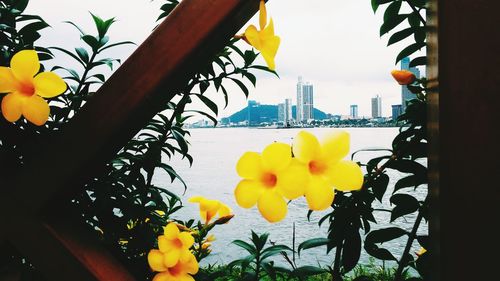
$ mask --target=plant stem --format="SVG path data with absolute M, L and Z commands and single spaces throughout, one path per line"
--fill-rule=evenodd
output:
M 343 244 L 343 240 L 341 239 L 339 239 L 339 240 L 336 247 L 336 252 L 335 256 L 334 265 L 332 276 L 332 281 L 341 281 L 342 279 L 340 272 L 340 262 Z
M 403 271 L 406 266 L 404 265 L 408 262 L 406 258 L 409 254 L 409 252 L 414 241 L 416 236 L 417 231 L 423 218 L 423 213 L 424 213 L 423 209 L 427 201 L 427 197 L 423 204 L 419 209 L 419 211 L 412 230 L 407 241 L 404 251 L 399 261 L 397 270 L 395 274 L 394 281 L 401 281 Z
M 96 51 L 95 53 L 94 51 L 88 63 L 86 68 L 85 69 L 80 82 L 78 86 L 76 92 L 75 90 L 75 95 L 76 95 L 80 92 L 82 88 L 85 83 L 86 77 L 91 68 L 89 67 L 93 62 L 97 55 Z
M 415 6 L 407 0 L 404 1 L 408 3 L 407 4 L 411 7 L 415 14 L 417 14 L 419 18 L 423 25 L 424 26 L 426 26 L 426 22 L 425 20 Z

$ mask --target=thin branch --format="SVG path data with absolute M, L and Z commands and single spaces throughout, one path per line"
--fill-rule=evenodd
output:
M 414 13 L 418 15 L 419 18 L 423 25 L 426 26 L 426 21 L 422 16 L 415 6 L 408 0 L 404 0 L 412 9 Z

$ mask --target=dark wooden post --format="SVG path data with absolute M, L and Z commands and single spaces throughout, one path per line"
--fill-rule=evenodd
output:
M 26 163 L 22 170 L 8 178 L 0 180 L 1 186 L 9 186 L 0 193 L 0 215 L 1 223 L 0 240 L 6 238 L 34 263 L 37 268 L 42 271 L 49 280 L 73 281 L 102 280 L 128 281 L 133 279 L 124 268 L 95 241 L 80 228 L 75 219 L 64 217 L 62 209 L 55 217 L 41 213 L 44 206 L 54 198 L 80 191 L 84 183 L 99 172 L 100 168 L 156 114 L 159 103 L 169 101 L 200 66 L 208 62 L 215 53 L 223 48 L 228 41 L 258 10 L 259 0 L 184 0 L 138 49 L 112 76 L 99 90 L 95 96 L 70 123 L 59 136 L 44 147 L 31 163 Z
M 500 82 L 500 2 L 483 0 L 432 0 L 429 16 L 431 20 L 431 32 L 429 38 L 430 63 L 428 73 L 433 90 L 429 97 L 430 101 L 429 126 L 431 148 L 429 161 L 430 171 L 430 189 L 433 195 L 433 211 L 430 231 L 437 243 L 432 249 L 435 255 L 434 280 L 500 280 L 498 269 L 500 246 L 498 228 L 500 221 L 500 185 L 499 181 L 500 169 L 500 112 L 499 108 Z

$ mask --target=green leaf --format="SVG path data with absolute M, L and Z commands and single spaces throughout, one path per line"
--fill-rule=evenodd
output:
M 234 240 L 232 243 L 244 249 L 252 255 L 256 255 L 257 253 L 257 249 L 252 245 L 244 241 L 237 239 L 239 240 Z
M 414 33 L 414 29 L 412 28 L 407 28 L 395 33 L 389 38 L 388 42 L 388 46 L 398 42 L 408 37 Z
M 95 37 L 91 35 L 84 35 L 80 38 L 91 47 L 94 52 L 98 52 L 97 51 L 100 47 L 100 45 L 99 40 Z
M 400 228 L 396 227 L 391 227 L 387 228 L 375 230 L 371 232 L 366 236 L 365 243 L 371 244 L 382 243 L 393 240 L 402 236 L 408 234 L 408 232 Z
M 399 13 L 402 3 L 402 1 L 393 1 L 387 8 L 384 14 L 383 20 L 386 22 L 391 21 L 391 20 L 399 15 Z
M 390 201 L 390 203 L 395 205 L 391 213 L 391 222 L 392 222 L 398 218 L 405 215 L 410 214 L 418 210 L 420 205 L 417 199 L 407 194 L 395 194 L 391 197 Z
M 17 10 L 21 12 L 23 12 L 26 8 L 29 2 L 29 0 L 17 0 L 12 6 L 12 8 Z
M 426 183 L 426 178 L 425 176 L 422 180 L 422 177 L 418 177 L 415 175 L 411 175 L 400 179 L 395 185 L 395 187 L 393 193 L 403 188 L 411 187 L 415 187 L 415 188 L 419 185 Z
M 387 163 L 386 168 L 394 169 L 404 173 L 410 173 L 414 174 L 418 176 L 422 176 L 427 174 L 427 168 L 421 164 L 415 161 L 409 160 L 395 160 L 397 161 L 392 161 Z
M 249 94 L 249 92 L 246 86 L 240 81 L 234 78 L 230 78 L 231 80 L 237 84 L 244 93 L 247 98 L 248 98 Z
M 331 240 L 327 238 L 312 238 L 301 243 L 298 247 L 298 254 L 300 255 L 301 250 L 303 250 L 317 247 L 327 245 Z
M 114 22 L 115 22 L 114 18 L 109 19 L 105 21 L 99 17 L 91 13 L 89 14 L 91 14 L 96 26 L 96 27 L 98 31 L 99 38 L 103 38 L 106 34 L 109 28 L 112 24 Z
M 343 269 L 344 267 L 344 272 L 348 272 L 352 270 L 357 264 L 359 260 L 361 252 L 361 239 L 360 235 L 359 230 L 355 228 L 351 228 L 351 230 L 346 236 L 343 248 L 342 255 L 342 260 L 341 258 Z
M 415 58 L 411 61 L 409 66 L 411 67 L 415 67 L 421 65 L 426 65 L 427 63 L 427 57 L 425 56 L 421 56 L 416 58 Z
M 82 36 L 86 35 L 84 31 L 77 25 L 74 23 L 70 21 L 65 21 L 62 23 L 67 23 L 73 26 L 80 32 Z
M 130 41 L 123 41 L 121 42 L 120 42 L 108 45 L 98 50 L 98 53 L 100 53 L 105 50 L 116 46 L 124 45 L 128 44 L 137 45 L 134 42 Z
M 390 18 L 390 20 L 384 22 L 380 28 L 380 34 L 378 35 L 382 36 L 387 33 L 393 29 L 401 23 L 407 18 L 407 15 L 405 14 L 401 15 L 398 15 Z
M 373 12 L 376 13 L 377 10 L 379 6 L 378 0 L 371 0 L 371 4 Z
M 218 113 L 218 108 L 216 104 L 208 98 L 207 97 L 200 94 L 195 94 L 199 99 L 217 115 Z
M 84 62 L 87 63 L 89 62 L 89 55 L 87 51 L 83 48 L 75 48 L 75 50 L 80 59 Z
M 383 196 L 385 193 L 387 189 L 389 182 L 389 177 L 388 175 L 384 173 L 377 177 L 373 182 L 372 189 L 375 196 L 381 203 Z
M 296 268 L 291 274 L 291 276 L 296 277 L 305 277 L 312 276 L 325 273 L 328 272 L 328 271 L 319 267 L 311 266 L 303 266 Z
M 274 245 L 265 249 L 261 254 L 261 260 L 264 260 L 269 257 L 273 256 L 282 252 L 290 251 L 294 251 L 291 248 L 285 245 Z
M 398 55 L 396 59 L 396 64 L 404 58 L 409 56 L 426 46 L 425 42 L 419 42 L 411 45 L 402 50 Z
M 85 67 L 85 63 L 77 56 L 69 51 L 59 47 L 49 47 L 49 49 L 52 49 L 60 51 L 70 56 L 81 64 Z
M 365 242 L 365 246 L 364 247 L 367 253 L 376 258 L 382 260 L 389 260 L 398 261 L 391 253 L 391 252 L 384 248 L 381 248 L 374 244 L 368 243 Z
M 413 12 L 409 15 L 408 16 L 408 22 L 410 25 L 410 26 L 415 28 L 420 26 L 421 24 L 420 18 L 419 15 Z

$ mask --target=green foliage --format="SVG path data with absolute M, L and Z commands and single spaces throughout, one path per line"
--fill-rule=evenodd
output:
M 403 58 L 411 55 L 426 46 L 426 22 L 420 12 L 425 9 L 427 0 L 371 0 L 371 4 L 374 12 L 377 12 L 380 7 L 387 5 L 385 10 L 383 19 L 384 21 L 380 29 L 380 36 L 382 36 L 393 31 L 397 27 L 405 21 L 407 21 L 410 27 L 392 33 L 388 41 L 388 46 L 396 43 L 411 36 L 415 38 L 415 43 L 403 49 L 398 55 L 396 59 L 396 64 Z M 411 63 L 412 66 L 425 65 L 426 61 L 420 58 L 417 60 L 414 59 Z M 402 5 L 408 5 L 411 9 L 411 13 L 402 13 Z
M 242 240 L 234 240 L 233 243 L 248 252 L 247 256 L 243 258 L 235 260 L 228 264 L 229 268 L 239 267 L 241 270 L 240 276 L 241 280 L 254 280 L 256 281 L 261 280 L 266 276 L 272 280 L 277 280 L 278 277 L 284 273 L 289 273 L 291 272 L 287 269 L 275 266 L 273 261 L 268 259 L 274 256 L 285 253 L 293 250 L 287 246 L 283 245 L 273 245 L 265 247 L 268 241 L 269 234 L 267 233 L 260 235 L 252 231 L 251 240 L 250 238 L 251 244 Z

